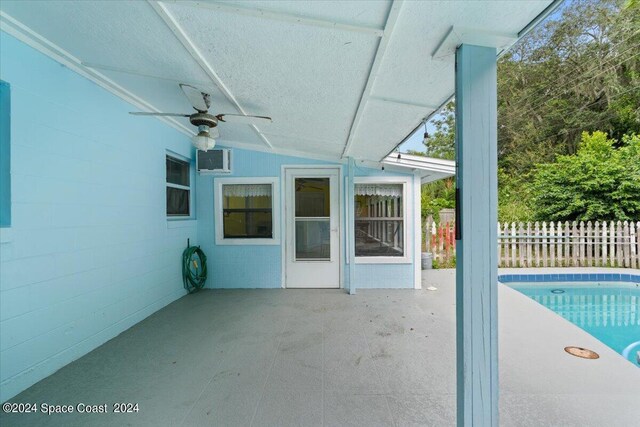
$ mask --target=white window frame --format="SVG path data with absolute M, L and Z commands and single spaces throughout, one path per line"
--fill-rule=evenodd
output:
M 280 191 L 279 178 L 275 177 L 245 177 L 241 178 L 214 178 L 214 211 L 215 235 L 216 245 L 279 245 L 281 237 L 280 232 Z M 272 188 L 272 238 L 225 238 L 223 227 L 223 196 L 222 185 L 232 185 L 235 184 L 269 184 Z
M 192 159 L 168 150 L 165 152 L 165 213 L 167 221 L 191 220 L 195 219 L 195 201 L 194 203 L 195 190 L 194 186 L 195 180 L 195 172 Z M 166 188 L 173 188 L 187 190 L 189 191 L 189 215 L 170 215 L 167 213 L 166 200 Z M 167 182 L 166 171 L 166 160 L 168 157 L 188 164 L 189 168 L 189 186 L 180 185 Z
M 355 256 L 355 264 L 413 264 L 412 247 L 413 245 L 409 243 L 409 227 L 413 228 L 412 213 L 414 209 L 412 199 L 409 198 L 413 177 L 393 176 L 395 177 L 385 176 L 372 177 L 354 177 L 354 187 L 351 196 L 355 198 L 355 185 L 362 184 L 401 184 L 403 187 L 402 196 L 403 204 L 402 208 L 403 228 L 403 247 L 404 251 L 403 256 L 399 257 L 383 256 Z M 355 212 L 351 212 L 351 217 L 354 221 L 351 225 L 350 237 L 355 249 Z

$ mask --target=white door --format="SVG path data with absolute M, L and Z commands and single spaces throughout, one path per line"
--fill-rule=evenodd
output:
M 339 250 L 339 170 L 335 168 L 286 168 L 285 173 L 285 226 L 286 230 L 285 257 L 285 283 L 287 288 L 338 288 L 340 275 Z

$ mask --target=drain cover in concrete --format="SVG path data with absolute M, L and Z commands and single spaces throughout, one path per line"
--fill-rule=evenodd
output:
M 595 352 L 591 350 L 579 347 L 569 346 L 564 348 L 565 351 L 570 354 L 577 357 L 588 359 L 598 359 L 599 355 Z

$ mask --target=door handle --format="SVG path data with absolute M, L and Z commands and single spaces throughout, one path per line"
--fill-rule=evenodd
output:
M 331 230 L 329 231 L 334 232 L 338 232 L 338 228 L 331 228 Z

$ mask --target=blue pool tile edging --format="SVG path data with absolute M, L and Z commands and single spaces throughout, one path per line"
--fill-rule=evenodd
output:
M 519 282 L 558 282 L 563 281 L 574 282 L 587 281 L 618 281 L 625 282 L 640 283 L 640 275 L 625 274 L 617 273 L 571 273 L 567 274 L 514 274 L 498 275 L 498 281 L 502 283 Z

